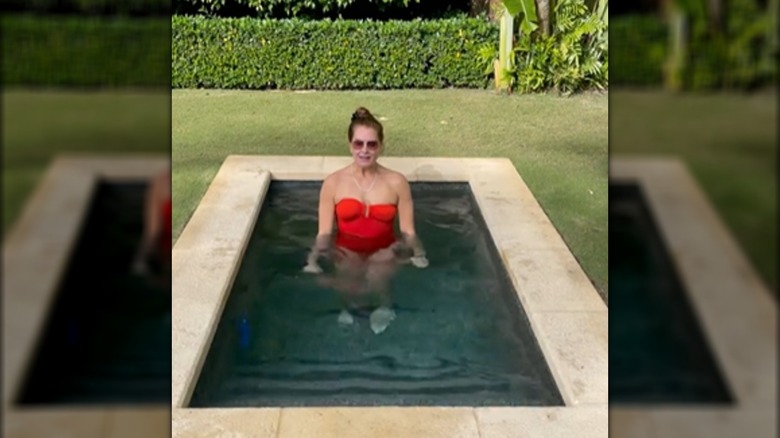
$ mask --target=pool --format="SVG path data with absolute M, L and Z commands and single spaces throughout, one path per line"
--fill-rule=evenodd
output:
M 432 224 L 417 215 L 417 227 L 436 227 L 439 219 L 479 207 L 473 223 L 484 220 L 485 227 L 464 240 L 452 238 L 463 230 L 438 229 L 425 240 L 428 252 L 443 261 L 424 270 L 404 269 L 396 279 L 398 318 L 382 334 L 374 335 L 364 319 L 340 332 L 331 291 L 312 286 L 313 279 L 298 272 L 311 240 L 312 212 L 274 220 L 288 232 L 267 235 L 284 244 L 268 246 L 277 250 L 264 255 L 262 235 L 265 208 L 273 203 L 277 188 L 292 184 L 314 184 L 349 162 L 349 157 L 230 156 L 226 158 L 173 248 L 172 408 L 173 436 L 210 436 L 228 433 L 272 437 L 320 436 L 324 431 L 344 437 L 372 435 L 477 437 L 515 434 L 519 429 L 532 436 L 607 436 L 607 310 L 605 304 L 509 159 L 382 157 L 380 163 L 405 174 L 416 190 L 436 187 L 451 191 L 453 205 L 429 208 Z M 539 365 L 546 365 L 560 399 L 556 406 L 539 395 L 516 394 L 518 388 L 530 388 L 545 379 Z M 261 383 L 265 392 L 229 386 L 235 375 L 251 385 Z M 400 335 L 432 327 L 440 330 L 440 338 Z M 530 333 L 543 359 L 534 361 L 529 343 L 521 340 Z M 445 300 L 441 286 L 449 287 L 464 300 Z M 433 292 L 421 296 L 405 284 L 422 285 Z M 312 208 L 316 202 L 298 202 L 311 194 L 294 196 L 295 204 Z M 293 301 L 279 295 L 282 288 L 301 298 Z M 472 265 L 455 261 L 470 258 L 469 251 L 479 256 Z M 445 202 L 423 196 L 416 204 Z M 515 379 L 522 373 L 531 376 L 530 385 Z M 494 267 L 500 267 L 488 283 L 481 283 Z M 236 325 L 238 316 L 247 316 L 247 325 Z M 273 336 L 263 336 L 262 330 L 276 330 Z M 448 282 L 443 273 L 460 275 Z M 499 288 L 504 278 L 513 288 Z M 483 358 L 496 359 L 484 367 Z M 462 327 L 476 328 L 463 334 Z M 445 253 L 459 252 L 457 259 Z
M 777 355 L 776 304 L 684 164 L 677 159 L 665 157 L 610 157 L 610 307 L 616 314 L 610 322 L 610 436 L 631 437 L 726 437 L 741 436 L 774 437 L 777 430 Z
M 564 404 L 490 236 L 468 183 L 412 183 L 417 229 L 427 248 L 431 266 L 423 271 L 407 265 L 394 279 L 392 287 L 397 318 L 386 331 L 377 336 L 369 329 L 365 315 L 350 327 L 337 324 L 340 308 L 335 292 L 319 287 L 312 276 L 300 272 L 313 236 L 317 230 L 317 211 L 320 182 L 272 182 L 242 261 L 191 402 L 191 407 L 218 406 L 426 406 L 548 406 Z
M 170 398 L 170 291 L 137 278 L 128 271 L 141 237 L 144 200 L 147 185 L 145 181 L 117 183 L 103 180 L 98 182 L 74 252 L 26 379 L 18 402 L 23 405 L 89 404 L 169 403 Z
M 609 218 L 610 222 L 610 306 L 612 311 L 610 343 L 610 403 L 732 403 L 732 397 L 723 379 L 682 284 L 647 205 L 640 187 L 635 184 L 615 184 L 610 186 Z
M 46 436 L 121 437 L 130 433 L 146 436 L 170 436 L 171 325 L 169 288 L 160 291 L 122 275 L 135 248 L 135 239 L 140 231 L 139 212 L 145 186 L 149 179 L 170 167 L 170 158 L 162 156 L 66 156 L 54 159 L 3 242 L 3 306 L 2 357 L 3 431 L 5 436 Z

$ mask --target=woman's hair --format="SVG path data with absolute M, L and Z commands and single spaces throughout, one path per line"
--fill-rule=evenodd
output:
M 383 142 L 383 125 L 371 114 L 369 110 L 364 107 L 359 107 L 352 115 L 350 124 L 348 130 L 348 139 L 351 143 L 354 133 L 354 128 L 357 126 L 363 126 L 373 128 L 377 133 L 380 142 Z

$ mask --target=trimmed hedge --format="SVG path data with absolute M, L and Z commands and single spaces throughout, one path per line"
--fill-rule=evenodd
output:
M 485 87 L 488 81 L 479 62 L 478 50 L 484 43 L 498 41 L 498 26 L 481 20 L 467 18 L 427 21 L 393 21 L 381 22 L 344 20 L 326 21 L 230 19 L 173 16 L 172 86 L 182 88 L 299 89 L 364 89 L 474 87 Z
M 663 67 L 666 55 L 668 42 L 668 32 L 665 24 L 662 19 L 654 15 L 635 15 L 610 18 L 610 40 L 614 42 L 610 46 L 610 64 L 609 69 L 610 85 L 643 86 L 660 86 L 663 81 Z
M 169 16 L 172 11 L 172 0 L 166 0 L 39 0 L 3 0 L 3 10 L 14 13 L 64 14 L 99 15 L 121 15 L 148 16 L 152 15 L 161 16 Z
M 298 18 L 311 20 L 332 19 L 373 19 L 381 21 L 395 20 L 434 19 L 452 18 L 458 15 L 465 15 L 472 12 L 472 0 L 449 0 L 445 2 L 438 0 L 174 0 L 174 10 L 176 15 L 204 15 L 216 17 L 247 17 L 271 19 L 281 19 Z
M 168 18 L 148 18 L 144 19 L 75 17 L 4 16 L 1 21 L 3 30 L 2 41 L 2 81 L 5 86 L 66 86 L 89 87 L 114 86 L 170 86 L 170 22 Z

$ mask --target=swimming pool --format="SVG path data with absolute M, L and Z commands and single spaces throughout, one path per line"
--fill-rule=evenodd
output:
M 432 436 L 465 437 L 513 435 L 519 430 L 533 436 L 603 437 L 607 435 L 607 310 L 605 304 L 509 159 L 406 157 L 381 157 L 380 163 L 402 173 L 413 183 L 447 182 L 468 184 L 498 255 L 531 328 L 564 405 L 560 406 L 533 406 L 495 405 L 487 401 L 480 405 L 398 404 L 364 405 L 284 404 L 260 407 L 244 406 L 192 407 L 193 396 L 221 323 L 228 308 L 229 296 L 240 280 L 241 263 L 255 263 L 245 257 L 251 250 L 250 241 L 265 204 L 271 182 L 319 181 L 335 170 L 349 164 L 349 157 L 310 157 L 228 155 L 173 247 L 172 409 L 173 437 L 210 436 L 228 433 L 272 437 L 320 436 L 325 431 L 335 436 Z M 365 334 L 365 341 L 387 342 L 393 331 L 414 328 L 414 324 L 400 325 L 401 315 L 385 332 L 375 336 L 361 319 L 353 329 Z M 337 314 L 329 313 L 326 290 L 323 297 L 306 305 L 331 326 Z M 224 371 L 242 354 L 241 338 L 221 344 L 237 354 L 225 353 Z M 311 231 L 285 257 L 297 261 L 311 242 Z M 404 270 L 403 275 L 438 277 L 433 265 L 425 270 Z M 261 334 L 249 331 L 248 344 L 263 342 Z M 288 351 L 289 344 L 259 351 Z M 298 340 L 298 352 L 301 345 L 317 345 L 315 340 Z M 211 370 L 218 380 L 228 372 Z M 331 387 L 329 395 L 338 398 L 339 391 Z M 253 273 L 260 276 L 263 266 L 258 264 Z M 405 305 L 409 308 L 421 307 L 412 300 Z M 438 246 L 426 241 L 429 253 Z M 502 352 L 503 357 L 514 357 L 516 352 Z M 430 300 L 430 306 L 441 305 L 441 301 Z M 206 385 L 203 394 L 215 389 Z M 418 356 L 406 358 L 422 363 Z
M 431 265 L 422 271 L 408 265 L 395 276 L 392 287 L 397 318 L 386 331 L 376 336 L 368 326 L 366 317 L 356 319 L 356 324 L 344 327 L 336 322 L 340 309 L 335 292 L 317 285 L 313 276 L 300 272 L 317 226 L 317 211 L 320 182 L 287 182 L 272 182 L 244 256 L 192 398 L 191 406 L 382 406 L 477 406 L 562 405 L 563 403 L 519 301 L 467 183 L 412 183 L 417 229 L 426 246 Z
M 610 244 L 611 310 L 618 312 L 610 321 L 610 409 L 610 435 L 631 438 L 691 437 L 724 438 L 736 436 L 775 437 L 777 429 L 777 354 L 776 303 L 684 164 L 674 157 L 610 157 Z
M 610 402 L 614 404 L 637 403 L 733 403 L 732 397 L 725 383 L 684 288 L 648 207 L 646 198 L 637 184 L 624 183 L 610 185 L 610 306 L 613 313 L 610 334 Z
M 134 241 L 140 231 L 141 198 L 147 181 L 170 167 L 170 158 L 161 156 L 84 155 L 56 157 L 47 169 L 3 243 L 3 356 L 3 431 L 5 436 L 60 436 L 64 435 L 118 437 L 131 433 L 147 436 L 170 436 L 170 384 L 171 368 L 169 298 L 170 289 L 152 290 L 121 274 L 128 266 L 125 262 L 136 249 Z
M 145 181 L 116 183 L 102 180 L 97 185 L 75 249 L 26 379 L 18 402 L 23 405 L 168 403 L 170 399 L 170 291 L 165 286 L 157 287 L 131 274 L 129 268 L 141 237 L 142 215 L 147 185 Z

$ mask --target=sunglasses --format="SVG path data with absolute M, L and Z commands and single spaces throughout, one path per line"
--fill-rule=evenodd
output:
M 375 140 L 366 141 L 360 140 L 353 140 L 351 143 L 353 149 L 358 150 L 363 149 L 364 145 L 370 150 L 376 150 L 379 146 L 379 142 Z

